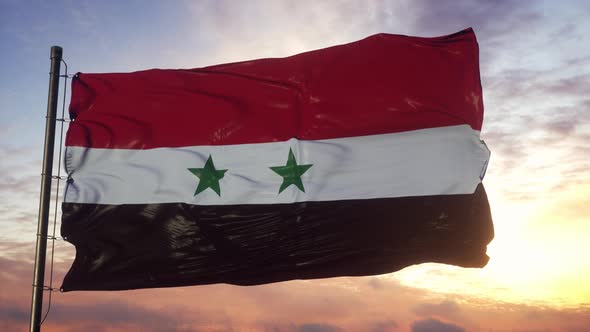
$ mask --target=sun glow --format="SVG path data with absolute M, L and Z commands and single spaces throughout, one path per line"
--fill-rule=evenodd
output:
M 403 284 L 442 293 L 481 297 L 496 301 L 530 304 L 538 304 L 556 307 L 570 307 L 582 305 L 590 300 L 590 284 L 586 281 L 590 273 L 590 245 L 587 241 L 590 226 L 581 210 L 575 208 L 576 203 L 588 196 L 586 189 L 558 199 L 554 197 L 549 201 L 536 201 L 532 203 L 515 205 L 507 201 L 496 201 L 494 206 L 495 238 L 488 247 L 489 263 L 484 269 L 466 269 L 438 264 L 427 264 L 411 267 L 392 275 Z

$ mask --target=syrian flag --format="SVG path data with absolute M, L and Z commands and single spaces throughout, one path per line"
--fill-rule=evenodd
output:
M 476 38 L 471 28 L 446 37 L 426 38 L 379 34 L 351 43 L 282 58 L 262 59 L 187 70 L 149 70 L 131 73 L 77 74 L 72 84 L 71 123 L 67 133 L 65 163 L 69 177 L 63 205 L 62 236 L 76 247 L 76 258 L 63 283 L 62 290 L 114 290 L 222 283 L 250 285 L 297 279 L 384 274 L 415 264 L 433 262 L 480 268 L 487 263 L 486 246 L 493 237 L 491 214 L 482 182 L 490 154 L 480 137 L 483 109 Z

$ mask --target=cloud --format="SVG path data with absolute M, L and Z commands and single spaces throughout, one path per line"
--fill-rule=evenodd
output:
M 200 40 L 201 44 L 207 47 L 210 55 L 204 61 L 204 65 L 230 61 L 236 61 L 264 57 L 275 57 L 286 56 L 316 48 L 331 46 L 335 44 L 349 42 L 379 31 L 378 1 L 363 2 L 347 1 L 305 1 L 251 1 L 247 2 L 215 1 L 187 2 L 188 10 L 196 19 L 198 35 L 194 36 Z
M 411 329 L 412 332 L 465 332 L 465 329 L 457 325 L 451 323 L 447 323 L 431 318 L 427 319 L 421 320 L 413 322 Z
M 172 330 L 176 329 L 188 317 L 183 317 L 183 313 L 173 312 L 166 310 L 158 310 L 148 309 L 133 303 L 121 301 L 110 301 L 105 302 L 82 304 L 63 304 L 57 303 L 52 309 L 50 318 L 52 323 L 56 323 L 60 325 L 67 323 L 86 322 L 92 321 L 97 322 L 107 322 L 111 326 L 124 326 L 128 325 L 145 330 L 155 331 Z M 199 312 L 192 312 L 190 321 L 195 320 L 199 317 Z
M 573 101 L 587 98 L 588 87 L 584 85 L 590 81 L 590 73 L 578 70 L 576 74 L 568 74 L 566 66 L 557 65 L 547 69 L 539 69 L 525 68 L 505 70 L 497 74 L 486 77 L 486 83 L 484 91 L 486 95 L 486 100 L 491 98 L 496 102 L 512 106 L 519 106 L 516 115 L 526 114 L 532 118 L 536 117 L 537 113 L 523 112 L 533 107 L 546 111 L 551 108 L 568 106 Z M 501 112 L 504 117 L 508 114 L 514 113 L 514 109 Z
M 532 202 L 545 198 L 550 192 L 553 197 L 570 192 L 581 185 L 590 184 L 590 162 L 585 157 L 590 151 L 587 147 L 590 142 L 590 138 L 587 134 L 590 121 L 590 100 L 573 93 L 569 99 L 552 94 L 549 90 L 543 93 L 549 100 L 534 96 L 523 97 L 522 106 L 515 105 L 516 111 L 497 112 L 488 124 L 482 135 L 492 152 L 487 178 L 494 180 L 494 185 L 500 190 L 504 198 L 513 201 L 527 201 Z M 520 96 L 500 98 L 505 103 L 522 98 Z M 518 107 L 525 110 L 534 109 L 536 113 L 532 115 L 517 111 Z M 543 83 L 550 85 L 554 83 Z
M 4 237 L 0 235 L 0 268 L 5 264 L 6 260 L 11 260 L 20 264 L 24 261 L 31 259 L 34 254 L 35 247 L 35 243 L 31 241 L 27 242 L 23 241 L 9 241 Z M 34 233 L 32 237 L 34 237 Z
M 587 55 L 583 56 L 575 56 L 567 60 L 566 61 L 567 65 L 575 67 L 582 66 L 584 66 L 590 64 L 590 55 Z
M 14 307 L 3 307 L 0 311 L 0 321 L 21 322 L 27 322 L 29 318 L 29 311 L 24 308 Z
M 443 4 L 435 0 L 428 0 L 424 1 L 412 1 L 413 11 L 416 16 L 415 25 L 424 31 L 430 31 L 451 30 L 460 28 L 459 24 L 471 23 L 471 25 L 476 25 L 478 30 L 483 34 L 489 35 L 502 36 L 508 35 L 518 27 L 529 25 L 534 21 L 538 21 L 542 17 L 533 4 L 516 0 L 488 1 L 481 1 L 461 0 Z M 497 24 L 499 19 L 502 19 L 503 24 Z
M 197 311 L 193 310 L 189 313 L 185 312 L 176 305 L 162 310 L 145 307 L 140 303 L 133 302 L 130 297 L 118 297 L 114 292 L 105 298 L 89 296 L 94 300 L 88 300 L 87 296 L 64 297 L 58 293 L 54 293 L 52 301 L 51 309 L 45 325 L 49 326 L 48 331 L 55 325 L 69 327 L 73 330 L 80 330 L 84 327 L 86 331 L 103 331 L 107 326 L 117 327 L 123 330 L 127 327 L 138 330 L 149 331 L 176 330 L 181 327 L 181 323 L 189 322 L 198 325 L 201 317 Z M 0 321 L 7 326 L 5 331 L 18 331 L 29 323 L 29 308 L 32 274 L 32 264 L 13 259 L 0 257 L 0 282 L 3 286 L 0 295 Z M 64 264 L 57 264 L 55 268 L 54 282 L 59 283 L 63 275 Z M 46 292 L 43 299 L 46 308 L 48 299 Z M 46 283 L 48 283 L 49 271 L 46 271 Z M 21 245 L 29 247 L 29 244 L 16 244 Z M 6 246 L 11 246 L 7 242 Z
M 115 328 L 122 330 L 161 331 L 176 331 L 187 322 L 187 317 L 177 313 L 164 310 L 152 310 L 141 307 L 136 304 L 120 301 L 79 304 L 72 304 L 54 303 L 45 324 L 50 327 L 55 326 L 71 327 L 71 330 L 99 331 Z M 26 325 L 29 320 L 29 311 L 27 307 L 20 307 L 0 305 L 0 321 L 7 321 L 16 325 Z M 199 314 L 193 313 L 189 322 L 193 322 Z
M 113 292 L 90 292 L 54 293 L 51 311 L 46 322 L 48 331 L 58 330 L 113 331 L 139 330 L 146 331 L 198 331 L 203 332 L 226 331 L 311 332 L 330 332 L 353 331 L 382 332 L 403 331 L 405 326 L 411 326 L 413 332 L 459 332 L 467 330 L 466 324 L 499 330 L 497 316 L 502 315 L 502 326 L 508 330 L 568 327 L 573 331 L 590 325 L 588 308 L 554 309 L 530 305 L 520 305 L 464 296 L 460 298 L 435 300 L 441 296 L 419 289 L 405 287 L 388 277 L 381 277 L 378 292 L 371 286 L 368 278 L 342 278 L 308 281 L 295 281 L 252 287 L 221 285 Z M 0 296 L 0 327 L 4 331 L 23 331 L 28 323 L 29 296 L 31 288 L 32 264 L 0 257 L 0 282 L 3 286 Z M 58 263 L 54 280 L 59 283 L 70 263 Z M 432 302 L 422 303 L 424 298 L 430 298 Z M 415 321 L 415 315 L 422 318 Z M 395 321 L 390 318 L 395 313 Z
M 367 283 L 372 289 L 378 290 L 383 289 L 384 285 L 383 283 L 379 278 L 375 277 L 370 277 Z
M 335 326 L 327 324 L 315 323 L 307 323 L 309 324 L 304 324 L 300 326 L 297 328 L 297 332 L 339 332 L 343 330 Z
M 14 259 L 6 258 L 0 256 L 0 281 L 4 281 L 9 283 L 22 280 L 25 278 L 32 280 L 32 268 L 33 266 L 31 262 L 25 262 L 18 260 Z M 0 298 L 9 295 L 10 288 L 5 288 L 1 294 L 0 292 Z M 22 244 L 29 248 L 34 248 L 26 244 Z
M 395 321 L 391 320 L 387 320 L 385 321 L 381 321 L 373 323 L 369 330 L 369 332 L 387 332 L 395 330 L 398 328 L 398 324 Z
M 446 318 L 451 318 L 456 317 L 460 314 L 460 309 L 456 302 L 450 300 L 446 300 L 436 304 L 426 303 L 415 306 L 412 310 L 416 315 L 424 317 L 435 316 Z

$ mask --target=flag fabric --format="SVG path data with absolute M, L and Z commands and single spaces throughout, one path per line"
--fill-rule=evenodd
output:
M 185 70 L 149 70 L 130 73 L 77 74 L 73 81 L 65 161 L 68 179 L 63 205 L 62 236 L 76 247 L 76 257 L 63 282 L 62 290 L 114 290 L 222 283 L 249 285 L 297 279 L 383 274 L 426 261 L 478 268 L 487 264 L 486 247 L 493 237 L 491 214 L 482 182 L 490 154 L 480 137 L 483 109 L 476 37 L 471 28 L 449 36 L 429 38 L 379 34 L 354 42 L 282 58 L 270 58 Z

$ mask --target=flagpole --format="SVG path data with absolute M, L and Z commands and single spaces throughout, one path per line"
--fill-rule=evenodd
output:
M 49 85 L 47 113 L 46 118 L 45 138 L 41 181 L 40 198 L 37 231 L 36 247 L 33 288 L 32 294 L 30 324 L 30 332 L 40 332 L 41 314 L 43 303 L 44 282 L 46 255 L 50 203 L 55 132 L 56 125 L 57 107 L 59 87 L 60 67 L 62 59 L 62 48 L 58 46 L 51 46 L 50 59 L 51 59 Z

